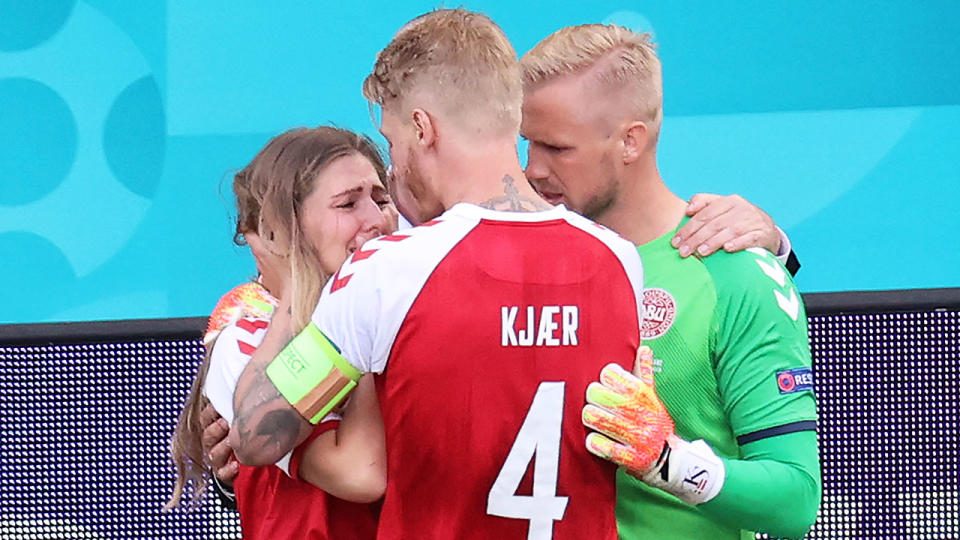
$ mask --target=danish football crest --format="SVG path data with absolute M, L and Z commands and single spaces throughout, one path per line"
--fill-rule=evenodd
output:
M 659 288 L 645 289 L 643 298 L 644 310 L 644 317 L 641 334 L 641 339 L 655 339 L 665 334 L 673 324 L 676 314 L 676 303 L 672 295 L 666 290 Z

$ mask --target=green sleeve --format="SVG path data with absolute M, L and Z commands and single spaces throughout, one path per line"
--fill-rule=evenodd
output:
M 816 435 L 814 431 L 802 431 L 759 440 L 742 446 L 742 458 L 738 460 L 723 459 L 726 470 L 726 478 L 720 493 L 713 499 L 697 507 L 706 515 L 720 522 L 743 529 L 764 532 L 772 537 L 799 538 L 806 534 L 815 521 L 821 497 L 821 480 Z
M 780 262 L 764 250 L 752 250 L 705 261 L 717 285 L 717 302 L 713 325 L 713 361 L 724 412 L 740 448 L 739 459 L 725 459 L 726 479 L 720 495 L 700 507 L 715 519 L 748 530 L 758 530 L 775 536 L 802 537 L 814 522 L 820 499 L 820 476 L 815 428 L 816 404 L 812 384 L 781 385 L 780 378 L 789 374 L 810 375 L 811 361 L 805 311 L 793 281 Z
M 799 294 L 791 278 L 778 260 L 764 249 L 730 254 L 719 253 L 704 260 L 716 284 L 717 302 L 712 325 L 712 356 L 724 413 L 737 439 L 751 438 L 753 434 L 788 424 L 816 421 L 816 405 L 812 389 L 783 392 L 778 383 L 779 375 L 792 370 L 809 370 L 811 363 L 805 311 Z

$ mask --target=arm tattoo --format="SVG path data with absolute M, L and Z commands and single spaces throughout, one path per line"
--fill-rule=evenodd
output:
M 514 183 L 515 181 L 509 174 L 503 177 L 504 189 L 504 195 L 500 197 L 496 197 L 480 203 L 479 206 L 493 210 L 517 212 L 532 212 L 550 210 L 552 207 L 544 201 L 521 196 Z
M 266 374 L 265 366 L 250 363 L 254 372 L 253 379 L 240 397 L 239 406 L 235 413 L 235 422 L 241 441 L 245 444 L 261 443 L 264 448 L 287 451 L 295 445 L 302 419 L 279 392 Z M 292 340 L 292 336 L 288 336 L 288 341 Z
M 256 435 L 267 437 L 270 442 L 282 448 L 291 448 L 295 445 L 299 429 L 300 421 L 296 414 L 285 410 L 276 410 L 265 414 L 263 420 L 258 424 L 257 428 Z

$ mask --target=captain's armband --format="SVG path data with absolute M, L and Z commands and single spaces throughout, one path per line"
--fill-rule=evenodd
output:
M 280 393 L 303 417 L 314 425 L 322 419 L 350 393 L 362 374 L 348 362 L 332 342 L 312 322 L 291 341 L 269 365 L 266 370 L 267 375 Z

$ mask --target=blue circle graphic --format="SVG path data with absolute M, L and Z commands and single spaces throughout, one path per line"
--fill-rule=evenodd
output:
M 69 107 L 59 94 L 49 87 L 32 79 L 18 78 L 0 79 L 0 101 L 3 105 L 3 112 L 0 116 L 0 205 L 20 205 L 36 201 L 52 192 L 66 177 L 74 161 L 77 149 L 77 127 Z
M 75 0 L 43 0 L 37 1 L 7 0 L 0 2 L 0 51 L 14 52 L 29 49 L 43 42 L 51 37 L 62 27 L 72 11 Z
M 76 277 L 64 253 L 55 245 L 47 239 L 33 233 L 22 231 L 0 232 L 0 253 L 5 253 L 9 264 L 3 264 L 4 279 L 15 286 L 7 287 L 4 293 L 3 307 L 0 307 L 0 323 L 35 321 L 42 320 L 49 316 L 51 310 L 60 308 L 68 291 L 75 289 Z
M 164 110 L 158 86 L 153 76 L 146 76 L 132 83 L 116 98 L 106 119 L 103 135 L 103 148 L 109 166 L 117 180 L 133 192 L 149 199 L 153 197 L 162 175 L 166 139 Z

